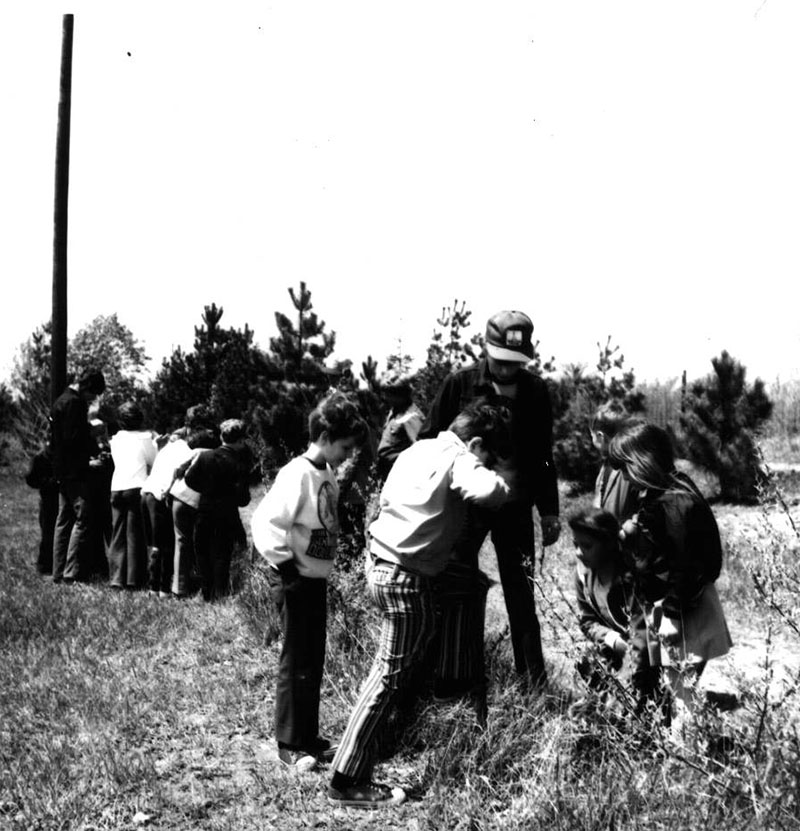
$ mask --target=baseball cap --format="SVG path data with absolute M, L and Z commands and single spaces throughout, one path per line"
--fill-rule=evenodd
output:
M 527 315 L 519 311 L 513 310 L 505 310 L 497 313 L 490 318 L 487 324 L 485 339 L 485 348 L 488 355 L 496 360 L 526 363 L 532 359 L 534 355 L 532 341 L 533 323 Z

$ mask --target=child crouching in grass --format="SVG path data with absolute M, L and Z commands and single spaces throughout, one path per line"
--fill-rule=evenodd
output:
M 620 525 L 614 515 L 603 509 L 591 508 L 574 515 L 568 520 L 577 550 L 576 560 L 575 586 L 580 628 L 592 645 L 591 651 L 583 656 L 577 666 L 578 671 L 591 688 L 600 691 L 607 689 L 609 673 L 618 672 L 628 651 L 628 635 L 630 591 L 624 578 L 624 567 L 619 536 Z
M 435 632 L 435 615 L 431 580 L 446 567 L 457 534 L 465 520 L 467 503 L 499 508 L 510 493 L 505 480 L 491 470 L 497 459 L 509 455 L 511 438 L 507 411 L 500 407 L 478 404 L 464 411 L 438 437 L 419 441 L 399 455 L 380 494 L 379 515 L 371 525 L 367 580 L 370 596 L 382 615 L 378 652 L 364 684 L 332 764 L 333 772 L 328 791 L 329 800 L 333 805 L 369 808 L 398 804 L 405 800 L 405 791 L 371 781 L 379 739 L 402 692 L 406 690 Z
M 622 525 L 623 546 L 633 571 L 632 637 L 640 665 L 634 678 L 663 675 L 672 698 L 674 736 L 692 705 L 692 688 L 710 659 L 726 654 L 732 643 L 715 584 L 722 565 L 722 547 L 717 523 L 710 507 L 691 478 L 676 469 L 673 449 L 669 435 L 656 425 L 643 423 L 631 427 L 614 437 L 609 446 L 609 460 L 637 491 L 636 514 Z M 648 684 L 639 687 L 642 694 L 652 694 Z
M 319 704 L 325 654 L 327 611 L 327 579 L 333 568 L 339 527 L 337 513 L 338 487 L 334 469 L 346 459 L 366 435 L 367 428 L 355 404 L 338 392 L 319 403 L 309 418 L 310 444 L 306 452 L 287 463 L 278 473 L 272 486 L 253 514 L 251 527 L 254 546 L 268 564 L 267 575 L 271 592 L 282 619 L 284 637 L 275 692 L 275 730 L 279 759 L 286 764 L 310 770 L 320 760 L 330 761 L 333 751 L 330 741 L 319 736 Z

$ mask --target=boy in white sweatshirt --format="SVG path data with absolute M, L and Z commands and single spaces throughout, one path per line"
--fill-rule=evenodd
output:
M 284 636 L 275 693 L 275 731 L 279 757 L 284 763 L 310 769 L 318 759 L 331 759 L 331 743 L 319 736 L 319 703 L 325 654 L 327 607 L 327 578 L 332 571 L 339 527 L 337 513 L 338 487 L 334 469 L 349 456 L 366 435 L 367 428 L 355 405 L 342 394 L 336 392 L 319 404 L 309 417 L 309 449 L 280 468 L 272 486 L 252 515 L 251 528 L 254 546 L 269 566 L 267 574 L 272 594 L 282 618 Z
M 377 653 L 332 764 L 333 772 L 328 794 L 331 804 L 368 808 L 398 804 L 406 798 L 403 790 L 372 782 L 372 772 L 378 740 L 399 694 L 408 685 L 434 634 L 434 599 L 430 580 L 443 570 L 451 556 L 456 536 L 464 524 L 468 503 L 497 508 L 508 498 L 509 488 L 503 478 L 491 470 L 498 458 L 508 456 L 511 446 L 510 425 L 506 408 L 478 403 L 463 411 L 448 428 L 435 438 L 419 441 L 399 455 L 381 492 L 379 517 L 370 525 L 370 546 L 367 582 L 372 599 L 382 614 L 382 626 Z

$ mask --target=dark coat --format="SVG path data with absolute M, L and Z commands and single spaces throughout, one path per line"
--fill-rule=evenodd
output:
M 548 389 L 544 380 L 523 369 L 518 376 L 516 398 L 510 403 L 512 436 L 517 486 L 523 499 L 536 506 L 541 516 L 558 516 L 559 510 L 557 476 L 552 453 L 552 408 Z M 468 405 L 480 399 L 490 403 L 509 404 L 495 392 L 488 370 L 486 359 L 481 359 L 478 363 L 451 373 L 443 382 L 418 438 L 432 438 L 448 428 L 458 414 Z

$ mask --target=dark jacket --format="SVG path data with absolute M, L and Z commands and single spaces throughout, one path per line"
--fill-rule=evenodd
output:
M 188 486 L 201 494 L 199 510 L 220 513 L 229 513 L 237 508 L 246 506 L 250 500 L 248 481 L 249 467 L 246 455 L 227 445 L 223 445 L 215 449 L 199 453 L 185 473 L 184 480 Z
M 58 481 L 78 481 L 87 479 L 89 472 L 89 460 L 97 451 L 97 446 L 91 434 L 91 430 L 88 420 L 88 405 L 85 399 L 75 390 L 70 387 L 54 403 L 51 413 L 51 431 L 54 475 Z
M 443 382 L 418 438 L 432 438 L 448 428 L 457 415 L 469 404 L 479 399 L 492 403 L 510 404 L 516 484 L 523 499 L 536 506 L 541 516 L 557 516 L 559 512 L 557 477 L 552 454 L 552 408 L 546 382 L 524 369 L 518 374 L 516 398 L 510 403 L 496 393 L 489 376 L 486 360 L 482 359 L 478 363 L 451 373 Z
M 717 523 L 710 507 L 690 478 L 680 473 L 674 473 L 674 487 L 665 491 L 648 492 L 640 503 L 638 514 L 639 531 L 630 550 L 633 558 L 633 574 L 638 589 L 649 604 L 662 599 L 662 608 L 667 617 L 678 618 L 682 608 L 691 607 L 696 601 L 707 583 L 713 583 L 719 575 L 722 561 L 722 549 Z

